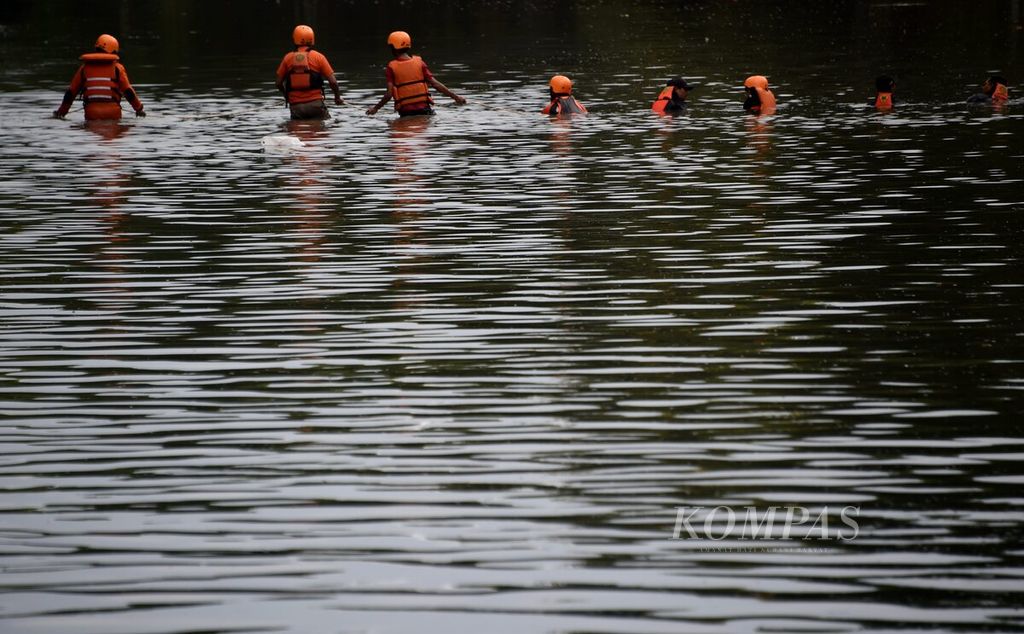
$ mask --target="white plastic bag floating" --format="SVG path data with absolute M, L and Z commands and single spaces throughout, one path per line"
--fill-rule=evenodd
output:
M 270 151 L 285 152 L 301 148 L 305 145 L 301 140 L 295 137 L 287 135 L 267 135 L 260 140 L 264 151 Z

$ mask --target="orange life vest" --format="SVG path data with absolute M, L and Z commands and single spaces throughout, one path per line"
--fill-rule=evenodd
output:
M 587 109 L 570 95 L 556 95 L 542 111 L 542 114 L 548 115 L 555 114 L 559 115 L 564 114 L 587 114 Z
M 755 87 L 760 101 L 760 106 L 752 108 L 752 111 L 761 114 L 774 114 L 776 107 L 776 100 L 774 95 L 770 90 L 759 87 Z
M 672 100 L 675 88 L 672 86 L 666 86 L 660 93 L 651 107 L 652 111 L 659 113 L 663 113 L 666 109 L 668 105 Z
M 1006 86 L 1002 84 L 996 83 L 995 88 L 991 96 L 993 102 L 998 103 L 1006 102 L 1009 98 L 1008 90 Z
M 79 57 L 83 61 L 82 72 L 82 86 L 83 102 L 87 105 L 93 103 L 119 103 L 122 96 L 119 87 L 120 82 L 119 71 L 117 67 L 118 56 L 114 54 L 102 53 L 88 53 Z
M 875 108 L 879 110 L 889 110 L 893 109 L 894 105 L 893 97 L 891 92 L 880 92 L 876 94 Z
M 323 78 L 321 74 L 311 70 L 309 63 L 309 48 L 302 47 L 292 55 L 291 63 L 285 82 L 286 92 L 305 90 L 323 90 Z
M 402 60 L 393 60 L 387 64 L 392 72 L 394 80 L 392 96 L 394 100 L 395 111 L 408 110 L 418 110 L 410 106 L 426 107 L 433 103 L 428 88 L 428 83 L 424 72 L 422 59 L 418 56 L 413 56 L 408 59 Z

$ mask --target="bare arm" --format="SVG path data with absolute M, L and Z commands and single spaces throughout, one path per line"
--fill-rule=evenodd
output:
M 456 103 L 461 105 L 466 103 L 466 99 L 456 94 L 450 90 L 444 85 L 433 77 L 428 78 L 429 84 L 439 92 L 454 100 Z
M 336 105 L 344 105 L 345 101 L 341 96 L 339 85 L 333 73 L 328 73 L 326 78 L 334 95 L 334 101 Z
M 392 97 L 392 92 L 394 87 L 392 83 L 388 82 L 386 92 L 377 103 L 366 111 L 366 114 L 373 115 L 377 113 Z

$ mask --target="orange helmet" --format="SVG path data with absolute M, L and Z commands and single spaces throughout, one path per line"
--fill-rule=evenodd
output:
M 759 88 L 763 90 L 768 90 L 768 81 L 766 77 L 761 75 L 755 75 L 747 78 L 744 82 L 744 88 Z
M 388 36 L 387 43 L 396 50 L 411 48 L 411 38 L 408 33 L 401 31 L 395 31 Z
M 119 44 L 116 38 L 107 34 L 102 34 L 96 39 L 95 46 L 96 50 L 111 54 L 115 54 L 119 52 Z
M 314 43 L 314 32 L 312 28 L 306 25 L 297 25 L 293 31 L 293 41 L 296 46 L 312 46 Z
M 563 75 L 555 75 L 550 80 L 549 84 L 551 91 L 557 94 L 562 94 L 567 95 L 572 93 L 572 81 L 567 77 Z

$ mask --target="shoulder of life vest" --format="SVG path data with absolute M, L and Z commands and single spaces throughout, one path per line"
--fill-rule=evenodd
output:
M 119 60 L 119 56 L 115 54 L 105 53 L 88 53 L 80 56 L 79 59 L 84 62 L 89 63 L 111 62 L 115 62 Z
M 387 64 L 392 72 L 394 82 L 393 94 L 395 110 L 401 110 L 415 104 L 432 104 L 433 100 L 430 96 L 422 59 L 418 56 L 413 56 L 405 60 L 393 60 Z
M 570 95 L 558 95 L 542 111 L 543 114 L 555 115 L 572 114 L 587 114 L 586 108 L 573 97 Z
M 296 51 L 292 53 L 291 62 L 287 74 L 285 85 L 287 91 L 323 89 L 323 76 L 319 73 L 311 69 L 309 63 L 309 49 Z
M 674 86 L 666 86 L 660 93 L 652 105 L 651 109 L 655 112 L 664 112 L 673 97 L 674 90 Z
M 894 102 L 893 103 L 892 93 L 888 92 L 881 92 L 876 94 L 875 107 L 878 109 L 889 109 L 893 108 Z
M 1005 85 L 997 83 L 993 92 L 991 96 L 994 101 L 1005 101 L 1009 99 L 1008 89 Z
M 750 107 L 750 112 L 756 114 L 761 114 L 770 115 L 775 113 L 776 105 L 776 100 L 774 94 L 769 90 L 758 87 L 755 87 L 759 103 Z

